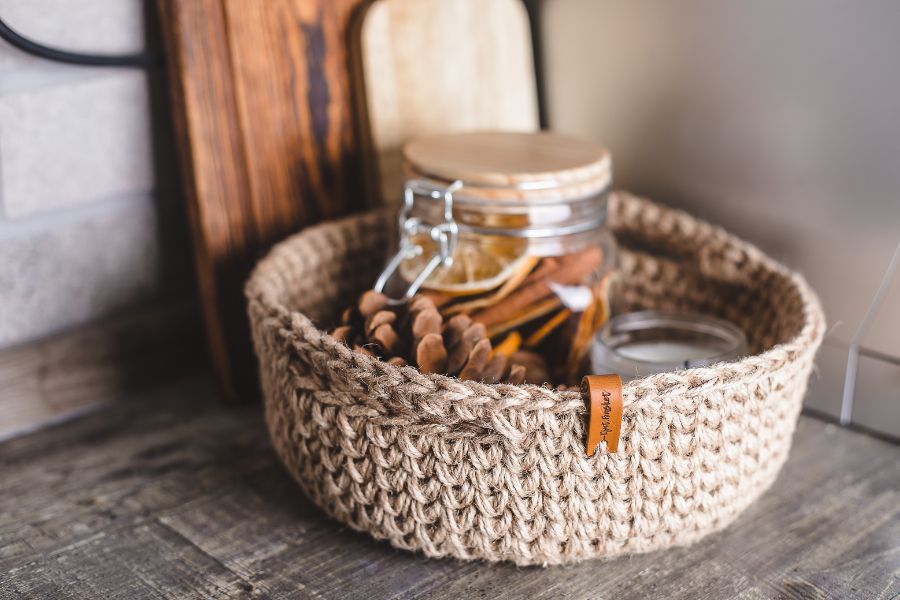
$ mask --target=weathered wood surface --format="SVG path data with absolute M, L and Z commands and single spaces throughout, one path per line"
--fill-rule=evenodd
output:
M 232 401 L 258 395 L 242 289 L 254 261 L 275 242 L 307 225 L 363 208 L 367 201 L 361 175 L 361 145 L 353 117 L 347 37 L 353 17 L 362 0 L 166 0 L 159 2 L 174 104 L 173 110 L 191 227 L 201 304 L 213 366 L 223 391 Z
M 191 379 L 59 427 L 0 445 L 0 598 L 91 598 L 196 597 L 348 598 L 704 598 L 896 598 L 900 591 L 900 447 L 803 416 L 790 458 L 775 485 L 730 528 L 691 547 L 577 566 L 543 569 L 425 559 L 396 550 L 339 526 L 309 503 L 282 469 L 268 445 L 258 406 L 230 410 L 219 407 L 206 379 Z
M 185 301 L 158 307 L 153 307 L 96 322 L 27 345 L 0 350 L 0 440 L 53 420 L 86 410 L 96 405 L 117 400 L 153 382 L 169 379 L 195 370 L 202 362 L 202 344 L 196 308 L 192 302 Z

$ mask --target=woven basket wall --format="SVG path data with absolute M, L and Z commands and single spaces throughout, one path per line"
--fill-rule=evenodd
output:
M 277 453 L 308 496 L 332 517 L 395 546 L 435 556 L 512 561 L 522 565 L 563 563 L 687 544 L 727 525 L 772 483 L 786 458 L 814 358 L 825 328 L 818 300 L 802 278 L 721 229 L 637 197 L 618 192 L 610 198 L 610 225 L 623 246 L 619 260 L 624 275 L 618 297 L 627 309 L 660 308 L 690 310 L 719 316 L 738 324 L 747 333 L 753 355 L 738 362 L 644 378 L 624 384 L 624 419 L 619 453 L 584 456 L 584 409 L 579 394 L 531 386 L 488 385 L 423 374 L 410 367 L 397 368 L 348 349 L 319 328 L 335 322 L 338 312 L 374 281 L 395 238 L 393 214 L 377 212 L 311 228 L 281 243 L 259 264 L 246 287 L 254 340 L 260 364 L 268 427 Z

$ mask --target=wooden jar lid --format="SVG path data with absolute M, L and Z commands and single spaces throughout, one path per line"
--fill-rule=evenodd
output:
M 432 136 L 415 139 L 404 145 L 403 154 L 409 173 L 451 182 L 458 180 L 463 181 L 465 195 L 494 199 L 527 199 L 536 197 L 563 200 L 585 196 L 605 189 L 611 181 L 611 159 L 608 151 L 592 142 L 548 132 L 529 133 L 486 131 Z

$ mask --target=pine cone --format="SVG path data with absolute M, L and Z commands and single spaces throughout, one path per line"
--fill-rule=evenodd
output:
M 384 295 L 370 290 L 361 295 L 356 305 L 343 311 L 340 325 L 331 333 L 335 338 L 362 353 L 385 360 L 395 366 L 414 365 L 423 373 L 456 376 L 463 380 L 481 381 L 487 383 L 544 383 L 549 381 L 547 366 L 543 358 L 537 353 L 519 350 L 522 339 L 517 333 L 510 334 L 497 348 L 493 348 L 484 324 L 474 322 L 465 314 L 457 314 L 445 322 L 433 299 L 424 295 L 416 296 L 408 303 L 392 306 Z

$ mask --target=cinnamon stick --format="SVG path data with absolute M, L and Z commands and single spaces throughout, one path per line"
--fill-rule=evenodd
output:
M 581 252 L 560 258 L 556 267 L 539 279 L 534 280 L 531 284 L 526 282 L 522 287 L 509 295 L 503 302 L 480 311 L 472 315 L 473 320 L 484 324 L 489 330 L 497 324 L 510 319 L 511 315 L 521 314 L 526 308 L 553 295 L 550 285 L 551 282 L 561 285 L 573 285 L 581 282 L 589 275 L 601 266 L 603 259 L 603 252 L 597 247 L 591 247 Z
M 468 313 L 495 305 L 515 291 L 528 277 L 534 268 L 541 260 L 539 257 L 529 257 L 523 263 L 519 270 L 510 277 L 497 291 L 482 297 L 476 299 L 453 304 L 443 310 L 443 313 L 448 316 L 464 312 Z
M 492 338 L 504 332 L 518 327 L 543 316 L 559 307 L 561 303 L 560 299 L 555 296 L 552 296 L 534 304 L 526 306 L 521 312 L 509 315 L 507 319 L 493 324 L 486 329 L 488 337 Z
M 513 331 L 500 343 L 495 346 L 494 351 L 494 355 L 499 354 L 507 356 L 518 350 L 522 343 L 522 337 L 517 331 Z
M 573 375 L 578 369 L 580 363 L 589 347 L 591 338 L 594 332 L 594 320 L 597 308 L 596 298 L 595 301 L 590 303 L 580 315 L 576 332 L 572 340 L 566 364 L 566 372 Z
M 528 348 L 533 348 L 537 346 L 551 333 L 561 325 L 571 316 L 572 312 L 569 308 L 565 308 L 552 317 L 531 334 L 525 341 L 524 346 Z

